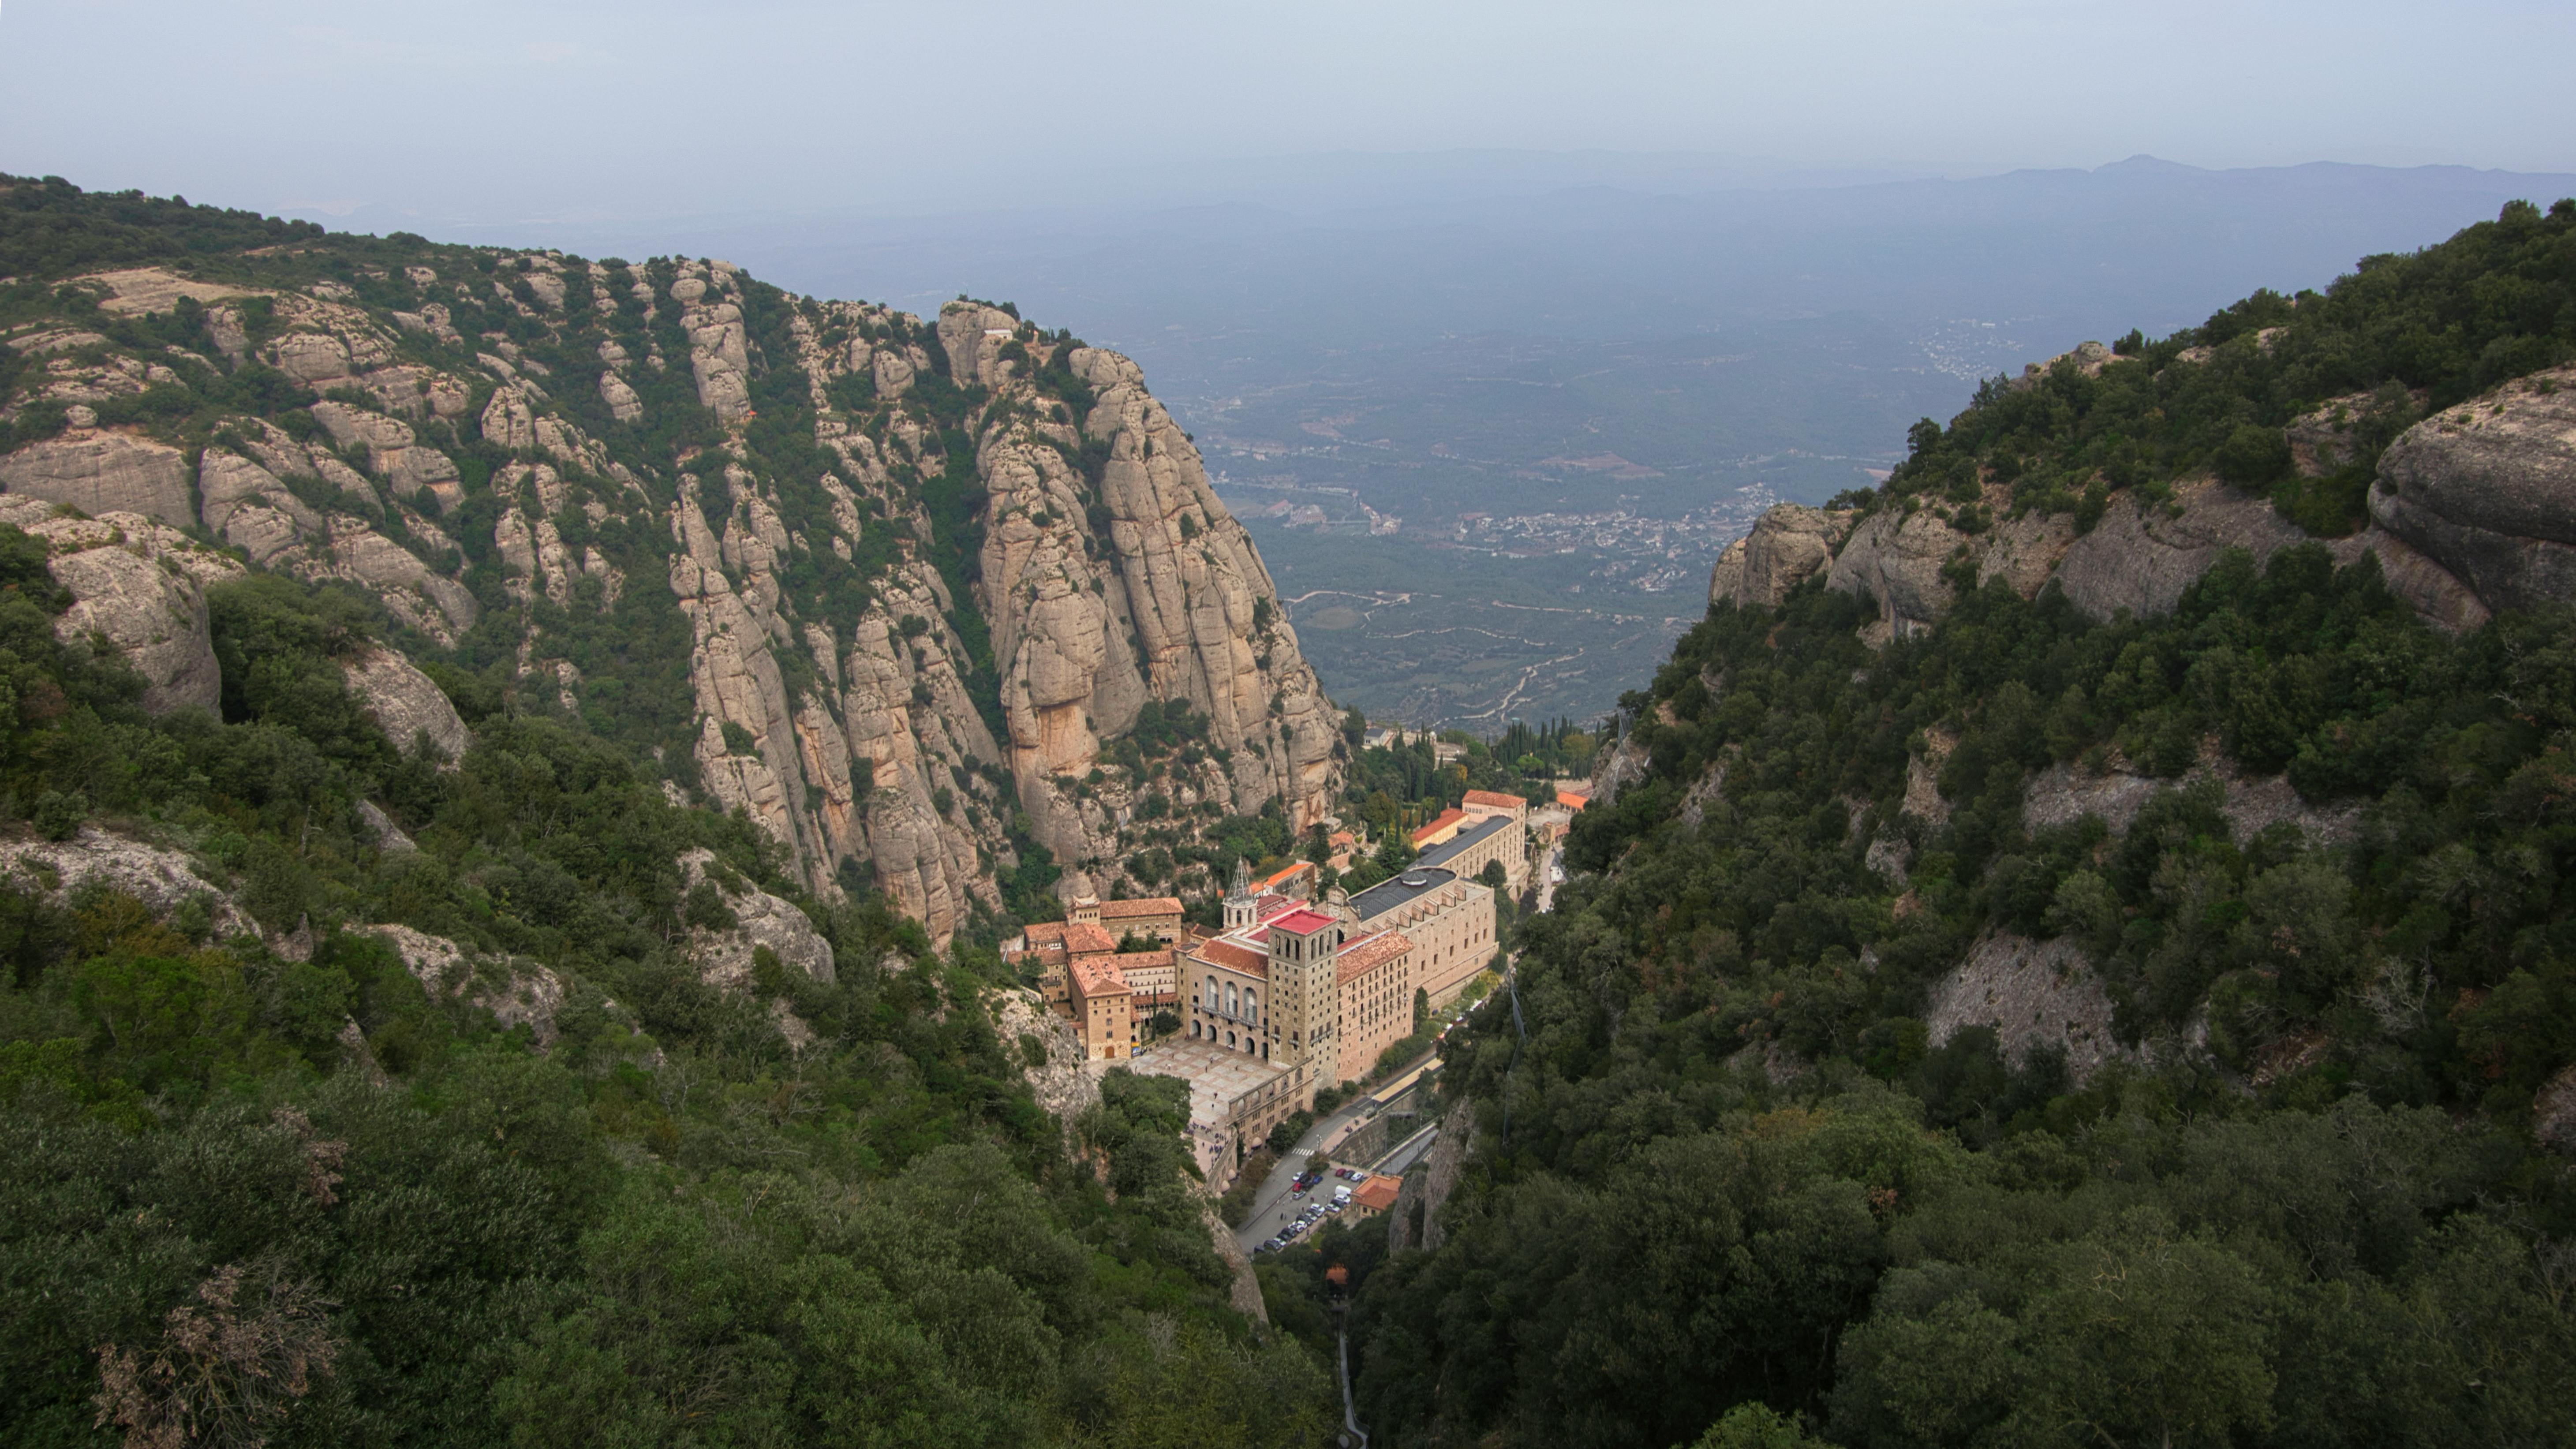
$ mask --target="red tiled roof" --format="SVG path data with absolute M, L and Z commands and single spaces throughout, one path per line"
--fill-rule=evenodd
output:
M 1556 797 L 1557 803 L 1578 812 L 1586 808 L 1589 802 L 1588 794 L 1569 791 L 1558 791 Z
M 1514 809 L 1524 808 L 1528 802 L 1524 797 L 1505 793 L 1481 790 L 1471 790 L 1464 793 L 1463 800 L 1465 804 Z
M 1254 905 L 1254 919 L 1265 922 L 1282 913 L 1303 908 L 1305 904 L 1301 899 L 1277 893 L 1267 893 L 1259 896 Z
M 1267 955 L 1224 939 L 1210 941 L 1201 946 L 1197 953 L 1198 958 L 1208 963 L 1265 979 L 1268 961 Z
M 1389 931 L 1380 933 L 1344 947 L 1337 958 L 1336 983 L 1346 984 L 1363 974 L 1403 955 L 1412 949 L 1413 943 L 1400 932 Z
M 1298 910 L 1268 923 L 1273 928 L 1286 930 L 1300 936 L 1310 935 L 1319 930 L 1335 924 L 1334 917 L 1312 910 Z
M 1438 817 L 1411 832 L 1411 839 L 1418 845 L 1465 819 L 1464 811 L 1456 809 L 1443 810 Z
M 1025 928 L 1025 936 L 1030 949 L 1061 948 L 1067 923 L 1059 921 L 1034 923 Z
M 1115 964 L 1105 961 L 1087 959 L 1076 962 L 1071 970 L 1076 994 L 1086 997 L 1108 994 L 1123 995 L 1130 994 L 1131 988 Z
M 1373 1211 L 1384 1211 L 1392 1207 L 1398 1198 L 1402 1181 L 1400 1177 L 1379 1175 L 1360 1185 L 1353 1193 L 1353 1202 L 1363 1208 Z
M 1099 925 L 1088 923 L 1073 923 L 1066 927 L 1064 933 L 1064 945 L 1067 952 L 1075 956 L 1116 953 L 1118 940 Z
M 1265 893 L 1270 893 L 1281 884 L 1313 872 L 1315 868 L 1311 862 L 1299 861 L 1275 873 L 1256 885 L 1255 890 Z
M 1103 920 L 1145 916 L 1179 916 L 1184 908 L 1177 898 L 1162 897 L 1103 901 L 1099 907 Z

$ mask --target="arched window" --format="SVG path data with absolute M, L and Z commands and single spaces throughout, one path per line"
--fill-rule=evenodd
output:
M 1230 983 L 1225 986 L 1225 1013 L 1230 1016 L 1235 1016 L 1239 1017 L 1237 988 Z
M 1258 1013 L 1257 993 L 1247 988 L 1243 994 L 1243 1018 L 1256 1026 L 1261 1021 Z

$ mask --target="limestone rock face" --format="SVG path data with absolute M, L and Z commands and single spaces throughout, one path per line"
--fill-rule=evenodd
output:
M 2414 425 L 2386 450 L 2369 500 L 2373 520 L 2466 583 L 2490 608 L 2524 608 L 2576 598 L 2576 367 L 2564 367 L 2526 377 Z
M 674 283 L 670 293 L 683 307 L 683 324 L 690 338 L 690 359 L 702 404 L 713 410 L 721 421 L 732 423 L 747 417 L 750 411 L 749 377 L 750 363 L 746 332 L 739 306 L 723 297 L 736 286 L 729 269 L 714 268 L 711 276 L 696 272 L 693 263 L 689 272 Z
M 269 566 L 304 540 L 323 533 L 323 517 L 301 500 L 272 471 L 226 449 L 210 447 L 203 452 L 199 473 L 200 515 L 205 527 L 232 546 L 243 548 L 255 565 Z
M 1956 593 L 1942 571 L 1957 558 L 1973 559 L 1979 581 L 1999 576 L 2024 597 L 2035 596 L 2076 540 L 2072 522 L 2061 515 L 2025 514 L 2017 519 L 2004 516 L 2008 500 L 2000 489 L 1990 489 L 1986 505 L 1998 520 L 1979 534 L 1962 533 L 1932 507 L 1906 514 L 1889 508 L 1872 515 L 1856 527 L 1827 571 L 1827 588 L 1863 594 L 1879 603 L 1884 633 L 1901 638 L 1927 626 L 1947 610 Z
M 349 688 L 374 717 L 400 752 L 415 753 L 424 741 L 445 762 L 441 768 L 453 770 L 470 743 L 469 731 L 442 689 L 400 655 L 382 647 L 372 647 L 356 657 L 342 661 L 341 669 Z
M 69 643 L 103 637 L 146 682 L 142 705 L 155 714 L 190 705 L 212 709 L 220 696 L 220 673 L 211 642 L 204 588 L 243 572 L 231 559 L 141 515 L 119 512 L 92 519 L 53 516 L 52 507 L 30 498 L 0 497 L 0 521 L 46 540 L 52 551 L 47 571 L 75 600 L 55 623 L 56 635 Z
M 951 377 L 960 383 L 974 382 L 991 388 L 1007 373 L 1011 365 L 1002 361 L 999 354 L 1021 326 L 1020 319 L 999 309 L 975 304 L 950 304 L 941 310 L 936 331 L 950 363 Z
M 2111 348 L 2096 340 L 2083 342 L 2076 348 L 2042 362 L 2026 364 L 2023 374 L 2008 381 L 2006 386 L 2015 391 L 2024 391 L 2036 386 L 2043 376 L 2060 363 L 2068 364 L 2084 377 L 2098 376 L 2104 367 L 2128 360 L 2114 353 Z
M 0 840 L 0 878 L 13 878 L 17 887 L 44 889 L 45 880 L 54 881 L 48 896 L 57 903 L 66 902 L 84 885 L 94 883 L 133 896 L 163 919 L 192 899 L 203 899 L 209 911 L 208 924 L 219 937 L 257 929 L 224 891 L 196 874 L 184 854 L 83 826 L 72 839 L 60 842 Z
M 996 1034 L 1006 1053 L 1021 1064 L 1021 1071 L 1039 1105 L 1056 1116 L 1069 1134 L 1080 1113 L 1101 1101 L 1098 1079 L 1085 1069 L 1083 1047 L 1069 1020 L 1049 1007 L 1037 993 L 1023 988 L 1005 988 L 993 992 L 991 1008 Z M 1023 1051 L 1023 1038 L 1036 1040 L 1044 1059 L 1033 1063 Z
M 519 959 L 499 960 L 471 958 L 453 941 L 394 923 L 356 927 L 356 933 L 376 935 L 393 948 L 410 974 L 418 980 L 433 1000 L 459 1000 L 491 1012 L 503 1030 L 528 1026 L 540 1050 L 549 1048 L 558 1035 L 556 1020 L 567 995 L 559 977 L 544 965 Z
M 2210 479 L 2182 484 L 2175 492 L 2178 515 L 2123 494 L 2115 497 L 2095 528 L 2069 548 L 2059 578 L 2069 601 L 2090 618 L 2105 621 L 2124 609 L 2138 617 L 2170 611 L 2183 594 L 2230 547 L 2246 549 L 2259 563 L 2280 549 L 2305 541 L 2306 535 L 2262 500 Z
M 165 524 L 184 527 L 193 521 L 186 456 L 177 449 L 114 432 L 77 430 L 0 457 L 0 491 L 68 505 L 95 516 L 111 512 L 135 513 Z
M 338 577 L 370 587 L 401 622 L 448 645 L 479 616 L 473 596 L 462 584 L 431 569 L 421 558 L 376 530 L 366 520 L 336 512 L 325 519 L 329 535 L 327 553 L 299 555 L 291 561 L 292 571 L 306 578 Z
M 891 399 L 899 397 L 909 390 L 920 369 L 920 364 L 904 353 L 889 350 L 876 352 L 871 361 L 871 376 L 878 398 Z
M 2112 1005 L 2102 980 L 2072 941 L 2063 937 L 2043 942 L 2000 932 L 1979 940 L 1963 964 L 1932 986 L 1924 1015 L 1931 1043 L 1942 1046 L 1963 1027 L 1982 1025 L 1996 1030 L 1997 1043 L 2007 1061 L 2018 1063 L 2034 1045 L 2060 1045 L 2066 1049 L 2069 1074 L 2080 1083 L 2112 1057 L 2128 1055 L 2112 1035 Z
M 1100 490 L 1111 516 L 1109 544 L 1123 590 L 1108 590 L 1114 615 L 1121 591 L 1141 650 L 1142 698 L 1183 699 L 1211 716 L 1214 743 L 1234 753 L 1233 793 L 1243 801 L 1280 797 L 1293 827 L 1300 831 L 1329 812 L 1336 782 L 1331 765 L 1337 722 L 1276 598 L 1276 588 L 1244 528 L 1215 498 L 1194 445 L 1143 385 L 1142 370 L 1123 356 L 1098 349 L 1076 349 L 1068 363 L 1095 391 L 1097 400 L 1082 428 L 1111 447 Z M 1103 697 L 1114 713 L 1102 722 L 1122 730 L 1134 716 L 1117 717 L 1115 692 Z M 1116 658 L 1115 640 L 1104 645 L 1106 657 Z
M 2348 561 L 2347 554 L 2362 549 L 2377 554 L 2385 583 L 2394 594 L 2410 603 L 2429 623 L 2453 635 L 2485 623 L 2493 614 L 2487 603 L 2454 573 L 2408 542 L 2375 523 L 2347 546 L 2337 545 L 2338 561 Z
M 516 386 L 506 386 L 494 391 L 481 417 L 481 430 L 486 440 L 505 448 L 516 450 L 535 447 L 536 439 L 532 407 L 522 389 Z
M 622 422 L 632 421 L 642 416 L 644 410 L 640 398 L 631 385 L 613 370 L 601 374 L 600 385 L 601 396 L 616 420 Z
M 1135 895 L 1205 888 L 1190 860 L 1156 880 L 1120 879 L 1158 831 L 1196 843 L 1207 821 L 1281 799 L 1300 828 L 1324 815 L 1338 790 L 1339 728 L 1248 537 L 1213 496 L 1197 452 L 1125 357 L 1073 346 L 979 303 L 946 309 L 933 323 L 880 305 L 764 295 L 761 330 L 746 325 L 746 280 L 730 264 L 685 260 L 628 268 L 524 252 L 494 275 L 410 266 L 405 312 L 330 278 L 270 294 L 258 328 L 230 292 L 204 297 L 210 353 L 283 370 L 323 437 L 285 431 L 285 403 L 221 421 L 218 442 L 194 454 L 96 423 L 97 412 L 180 374 L 64 317 L 8 340 L 21 365 L 0 407 L 41 399 L 86 409 L 71 433 L 0 456 L 0 511 L 46 534 L 78 602 L 65 633 L 106 633 L 149 678 L 154 708 L 219 698 L 201 590 L 248 567 L 364 587 L 406 629 L 448 647 L 503 608 L 526 708 L 607 707 L 657 663 L 589 649 L 586 612 L 615 609 L 638 564 L 662 574 L 687 628 L 687 732 L 655 750 L 675 802 L 741 812 L 772 839 L 803 889 L 828 903 L 861 873 L 942 946 L 971 918 L 1003 908 L 1002 882 L 1043 846 L 1072 881 Z M 674 453 L 591 437 L 569 403 L 590 387 L 618 424 L 642 418 L 642 367 L 666 374 L 684 360 L 670 342 L 602 326 L 593 314 L 638 304 L 661 338 L 679 321 L 694 389 L 720 433 Z M 347 662 L 345 676 L 398 745 L 461 754 L 469 735 L 441 694 L 389 648 Z M 746 434 L 752 386 L 801 371 L 815 448 L 784 457 Z M 981 554 L 953 579 L 923 483 L 967 464 L 980 488 L 963 520 Z M 934 419 L 916 396 L 922 375 L 944 371 L 969 390 L 963 418 Z M 1166 707 L 1186 738 L 1155 737 L 1135 764 L 1120 747 L 1148 702 Z M 456 300 L 511 314 L 515 336 L 461 334 Z M 489 510 L 467 506 L 464 458 L 494 447 Z M 452 370 L 416 358 L 432 342 L 458 349 Z M 591 307 L 574 306 L 573 266 L 585 267 Z M 403 848 L 387 820 L 369 827 L 386 850 Z M 220 547 L 187 545 L 180 528 L 203 527 Z M 53 520 L 59 502 L 106 518 Z M 490 594 L 468 558 L 499 575 Z
M 1853 514 L 1783 503 L 1765 511 L 1746 536 L 1729 545 L 1713 568 L 1709 591 L 1711 607 L 1726 601 L 1753 608 L 1775 608 L 1793 587 L 1832 564 L 1834 550 L 1849 532 Z
M 716 885 L 739 924 L 729 929 L 692 928 L 689 954 L 707 983 L 744 991 L 753 986 L 756 949 L 765 948 L 774 953 L 782 964 L 828 984 L 836 979 L 833 952 L 803 913 L 788 902 L 745 884 L 738 889 Z M 716 859 L 710 851 L 696 850 L 679 857 L 686 888 L 692 889 L 709 878 L 709 865 Z

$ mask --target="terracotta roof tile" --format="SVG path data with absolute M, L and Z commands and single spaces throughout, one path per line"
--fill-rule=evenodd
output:
M 1524 797 L 1505 793 L 1481 790 L 1471 790 L 1464 793 L 1463 800 L 1465 804 L 1512 809 L 1525 808 L 1528 802 Z
M 1099 908 L 1103 920 L 1120 919 L 1144 916 L 1179 916 L 1184 908 L 1177 898 L 1162 897 L 1103 901 Z
M 1098 925 L 1087 923 L 1072 923 L 1065 928 L 1063 938 L 1065 949 L 1073 956 L 1116 953 L 1118 939 Z
M 1360 1185 L 1353 1193 L 1353 1202 L 1365 1209 L 1382 1212 L 1392 1207 L 1399 1197 L 1402 1179 L 1399 1177 L 1379 1175 Z
M 1412 949 L 1413 943 L 1400 932 L 1382 932 L 1344 946 L 1337 958 L 1336 982 L 1346 984 L 1363 974 L 1403 955 Z
M 1132 989 L 1117 967 L 1110 962 L 1086 959 L 1073 964 L 1072 976 L 1076 994 L 1086 997 L 1108 994 L 1129 995 Z
M 1441 833 L 1466 818 L 1462 810 L 1448 809 L 1429 822 L 1411 832 L 1411 838 L 1417 845 Z
M 1202 961 L 1257 977 L 1266 979 L 1268 959 L 1266 954 L 1224 939 L 1208 941 L 1195 953 Z
M 1311 862 L 1300 861 L 1282 869 L 1256 884 L 1255 889 L 1260 892 L 1271 893 L 1283 884 L 1313 873 L 1315 868 Z

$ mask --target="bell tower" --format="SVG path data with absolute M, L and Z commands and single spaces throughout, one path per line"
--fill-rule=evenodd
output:
M 1273 1062 L 1307 1063 L 1310 1087 L 1329 1085 L 1338 1077 L 1334 1069 L 1338 1048 L 1334 1026 L 1337 960 L 1344 929 L 1339 920 L 1312 909 L 1299 909 L 1272 921 L 1267 940 L 1272 1008 Z
M 1230 886 L 1224 902 L 1224 925 L 1226 930 L 1235 930 L 1254 924 L 1255 898 L 1252 893 L 1249 864 L 1245 859 L 1238 857 L 1233 870 Z

